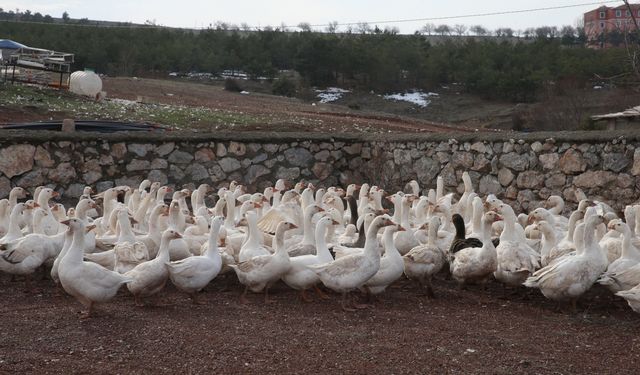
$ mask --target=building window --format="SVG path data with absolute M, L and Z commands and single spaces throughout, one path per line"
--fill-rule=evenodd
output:
M 626 13 L 626 17 L 631 17 L 631 12 L 628 10 L 626 10 L 625 15 Z
M 616 13 L 615 14 L 617 18 L 620 18 L 622 15 L 622 11 L 620 10 L 616 10 Z
M 605 24 L 603 23 L 605 22 L 600 22 L 600 28 L 603 29 L 604 29 Z
M 600 11 L 599 13 L 599 17 L 600 19 L 604 19 L 606 15 L 607 14 L 603 11 Z M 640 15 L 640 10 L 639 13 Z

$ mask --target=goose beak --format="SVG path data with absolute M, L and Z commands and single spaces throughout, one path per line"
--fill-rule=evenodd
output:
M 262 198 L 262 202 L 269 202 L 269 198 L 268 200 L 267 198 L 263 196 Z
M 501 215 L 496 215 L 496 221 L 500 221 L 504 219 L 503 218 Z
M 254 203 L 254 207 L 257 208 L 261 208 L 264 206 L 260 203 Z
M 279 189 L 275 188 L 273 188 L 273 193 L 276 193 L 280 191 Z
M 180 233 L 176 232 L 174 236 L 174 238 L 179 239 L 184 237 L 180 234 Z
M 299 227 L 297 225 L 292 223 L 291 226 L 290 230 L 291 229 L 295 229 Z
M 324 208 L 320 207 L 319 208 L 319 212 L 325 212 L 326 210 Z
M 167 193 L 172 193 L 173 191 L 173 189 L 169 187 L 167 187 Z
M 36 202 L 34 202 L 33 207 L 36 208 L 41 206 Z
M 58 197 L 61 195 L 56 191 L 55 190 L 52 194 L 52 197 Z
M 533 217 L 530 213 L 530 215 L 528 215 L 527 220 L 527 224 L 533 224 L 534 222 L 534 215 Z
M 132 218 L 130 220 L 132 224 L 138 224 L 138 221 L 136 219 Z
M 399 232 L 406 231 L 406 230 L 403 226 L 399 225 L 397 227 L 397 231 Z
M 332 220 L 332 225 L 339 225 L 339 222 L 335 220 Z
M 96 228 L 96 225 L 92 225 L 94 224 L 90 225 L 85 228 L 85 232 L 87 233 Z
M 65 220 L 61 222 L 60 223 L 66 226 L 69 226 L 70 222 L 70 220 Z

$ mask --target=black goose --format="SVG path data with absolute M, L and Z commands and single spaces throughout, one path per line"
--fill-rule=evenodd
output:
M 479 239 L 475 238 L 465 238 L 466 230 L 464 220 L 459 214 L 453 214 L 452 219 L 453 223 L 456 229 L 456 234 L 453 241 L 450 246 L 449 251 L 451 255 L 465 248 L 474 247 L 482 247 L 483 245 Z M 500 241 L 499 238 L 492 238 L 492 243 L 497 247 Z
M 476 238 L 465 238 L 466 230 L 464 220 L 461 215 L 455 213 L 452 217 L 452 221 L 456 229 L 456 233 L 454 238 L 450 246 L 449 251 L 450 254 L 453 254 L 465 248 L 478 248 L 483 246 L 482 242 Z

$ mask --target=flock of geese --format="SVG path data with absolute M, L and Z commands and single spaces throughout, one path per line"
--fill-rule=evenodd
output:
M 220 274 L 234 272 L 245 287 L 240 300 L 245 303 L 247 291 L 264 293 L 265 302 L 269 302 L 269 287 L 280 280 L 299 293 L 302 301 L 309 301 L 308 292 L 313 291 L 321 298 L 328 298 L 319 285 L 342 294 L 341 308 L 348 311 L 364 307 L 348 296 L 357 289 L 369 297 L 383 293 L 388 286 L 404 276 L 415 281 L 426 294 L 434 297 L 433 276 L 444 269 L 461 286 L 474 283 L 483 285 L 492 278 L 507 286 L 537 288 L 549 299 L 574 303 L 597 282 L 628 301 L 634 311 L 640 312 L 640 238 L 636 236 L 636 227 L 640 228 L 640 205 L 626 207 L 622 220 L 608 204 L 588 199 L 581 191 L 577 191 L 578 208 L 567 217 L 563 216 L 565 203 L 560 196 L 549 196 L 544 207 L 517 216 L 512 207 L 491 194 L 482 199 L 474 192 L 469 174 L 463 173 L 464 192 L 454 203 L 454 193 L 445 194 L 440 176 L 435 189 L 422 196 L 417 181 L 410 181 L 404 190 L 389 194 L 382 189 L 368 184 L 321 188 L 300 181 L 293 186 L 281 179 L 261 193 L 249 194 L 236 181 L 216 191 L 206 183 L 193 190 L 176 190 L 145 179 L 137 188 L 117 186 L 97 195 L 87 186 L 75 207 L 67 208 L 51 200 L 58 195 L 52 188 L 38 187 L 28 201 L 30 194 L 20 187 L 13 188 L 8 199 L 0 200 L 0 272 L 24 276 L 30 290 L 32 275 L 41 269 L 50 274 L 52 281 L 87 308 L 80 317 L 90 317 L 95 304 L 110 301 L 124 284 L 139 306 L 162 291 L 169 280 L 199 304 L 198 293 Z

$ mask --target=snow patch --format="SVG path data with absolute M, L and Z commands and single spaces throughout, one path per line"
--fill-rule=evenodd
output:
M 320 100 L 320 103 L 328 103 L 336 101 L 342 98 L 345 94 L 350 92 L 350 90 L 334 87 L 330 87 L 325 90 L 314 90 L 318 93 L 317 96 Z
M 426 108 L 432 101 L 428 98 L 434 97 L 438 97 L 439 94 L 431 92 L 426 93 L 419 91 L 415 91 L 410 93 L 400 93 L 385 95 L 383 97 L 384 99 L 398 101 L 404 101 L 409 102 L 421 107 Z

